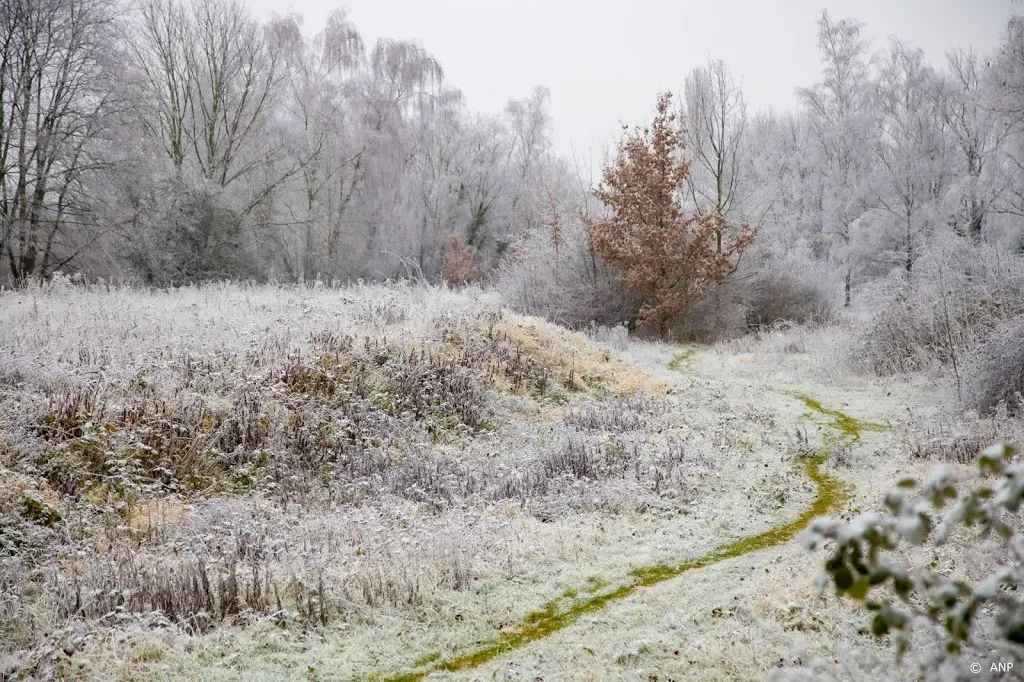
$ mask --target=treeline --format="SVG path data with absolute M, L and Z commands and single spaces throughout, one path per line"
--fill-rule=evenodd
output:
M 448 252 L 454 268 L 470 253 L 474 263 L 467 274 L 491 268 L 512 241 L 541 223 L 550 203 L 564 198 L 568 174 L 550 149 L 546 91 L 539 88 L 527 99 L 511 100 L 501 116 L 477 116 L 467 111 L 458 90 L 448 85 L 441 65 L 417 43 L 385 40 L 367 46 L 344 11 L 335 11 L 320 34 L 307 36 L 297 15 L 258 22 L 238 0 L 142 0 L 130 4 L 105 0 L 1 0 L 0 19 L 0 280 L 15 283 L 63 272 L 170 284 L 220 278 L 371 279 L 413 275 L 437 280 Z
M 750 227 L 757 228 L 757 237 L 726 284 L 708 287 L 703 298 L 678 316 L 675 335 L 710 339 L 783 320 L 802 322 L 828 319 L 834 309 L 861 301 L 877 312 L 913 295 L 920 301 L 940 290 L 961 292 L 960 298 L 986 298 L 986 291 L 960 285 L 981 279 L 970 273 L 984 271 L 988 282 L 1007 279 L 1024 243 L 1024 18 L 1009 20 L 1001 45 L 988 56 L 967 49 L 950 52 L 943 64 L 929 65 L 921 51 L 895 38 L 876 51 L 864 37 L 862 24 L 850 19 L 835 20 L 823 12 L 817 26 L 822 71 L 819 82 L 798 90 L 800 106 L 787 112 L 749 112 L 741 88 L 725 63 L 715 60 L 690 72 L 678 102 L 689 169 L 676 194 L 690 217 L 719 219 L 725 227 L 714 236 L 718 248 Z M 621 291 L 622 269 L 610 272 L 594 256 L 587 221 L 560 221 L 557 239 L 541 230 L 520 244 L 520 258 L 501 281 L 506 293 L 524 308 L 574 325 L 628 319 L 646 303 Z M 948 314 L 975 315 L 966 300 Z M 1017 303 L 1002 302 L 999 316 L 1011 314 Z M 592 205 L 589 212 L 604 215 L 608 207 Z M 930 319 L 920 319 L 921 326 L 939 326 Z
M 489 276 L 516 306 L 568 324 L 635 322 L 648 301 L 596 252 L 589 225 L 614 213 L 551 147 L 547 91 L 510 102 L 500 116 L 470 113 L 437 61 L 417 43 L 383 40 L 368 46 L 344 10 L 333 12 L 322 32 L 309 37 L 297 15 L 258 21 L 237 0 L 0 0 L 0 281 L 14 284 L 63 272 L 165 285 L 212 279 L 347 280 L 410 277 L 459 283 Z M 1024 247 L 1024 21 L 1011 19 L 999 48 L 986 55 L 959 49 L 934 66 L 917 49 L 896 39 L 877 50 L 866 42 L 860 23 L 823 14 L 818 21 L 821 80 L 798 91 L 801 106 L 788 112 L 749 112 L 739 83 L 721 60 L 693 69 L 677 97 L 687 170 L 674 195 L 687 217 L 721 223 L 711 238 L 718 250 L 747 228 L 757 234 L 731 275 L 677 315 L 674 333 L 702 336 L 774 322 L 823 319 L 878 281 L 909 282 L 949 239 L 1017 255 Z

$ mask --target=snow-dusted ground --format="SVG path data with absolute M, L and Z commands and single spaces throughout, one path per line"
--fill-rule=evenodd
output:
M 196 546 L 256 537 L 269 551 L 266 569 L 320 587 L 343 614 L 316 628 L 260 617 L 193 637 L 174 625 L 143 626 L 127 616 L 120 625 L 99 630 L 73 623 L 66 631 L 88 633 L 64 669 L 93 679 L 387 679 L 472 652 L 521 627 L 524 619 L 552 600 L 574 598 L 628 582 L 632 570 L 693 559 L 721 545 L 791 522 L 812 502 L 817 491 L 797 465 L 801 452 L 821 448 L 833 430 L 793 394 L 805 394 L 856 419 L 885 424 L 886 431 L 866 431 L 850 449 L 831 456 L 824 470 L 855 487 L 846 515 L 871 507 L 894 481 L 907 474 L 921 475 L 936 464 L 907 454 L 926 432 L 974 427 L 951 418 L 952 396 L 933 378 L 875 380 L 856 376 L 842 362 L 848 329 L 790 330 L 705 349 L 633 341 L 594 348 L 583 339 L 504 311 L 505 322 L 538 338 L 536 353 L 571 356 L 574 369 L 603 351 L 627 364 L 639 377 L 619 384 L 643 389 L 631 398 L 581 392 L 554 399 L 492 394 L 493 431 L 426 447 L 423 456 L 481 477 L 479 492 L 447 501 L 391 494 L 360 505 L 286 504 L 258 493 L 150 505 L 160 519 L 159 541 L 138 548 L 140 555 L 167 561 Z M 588 680 L 751 679 L 896 679 L 913 677 L 911 669 L 895 670 L 891 653 L 864 633 L 867 616 L 835 598 L 820 599 L 814 581 L 823 559 L 792 542 L 726 560 L 632 592 L 548 635 L 456 673 L 434 672 L 428 679 Z M 26 325 L 19 335 L 7 326 L 0 365 L 45 384 L 93 373 L 129 375 L 157 365 L 153 358 L 252 352 L 285 356 L 321 330 L 428 340 L 439 325 L 467 329 L 501 308 L 491 295 L 366 287 L 344 292 L 231 288 L 174 294 L 64 292 L 0 297 L 0 311 Z M 554 475 L 544 493 L 507 497 L 488 493 L 488 481 L 518 480 L 547 457 L 564 452 L 569 439 L 586 445 L 622 468 L 590 477 Z M 98 369 L 91 364 L 61 365 L 62 357 L 81 359 L 83 350 L 108 355 Z M 626 424 L 585 426 L 586 415 L 627 414 Z M 948 549 L 957 570 L 970 570 L 971 557 L 960 556 Z M 87 559 L 76 570 L 103 570 Z

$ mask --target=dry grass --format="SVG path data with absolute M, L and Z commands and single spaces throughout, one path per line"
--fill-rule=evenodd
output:
M 608 352 L 594 347 L 582 333 L 574 332 L 537 318 L 521 318 L 497 324 L 495 332 L 554 370 L 559 383 L 574 391 L 606 392 L 616 395 L 632 395 L 641 390 L 654 394 L 664 393 L 664 383 L 655 381 Z
M 658 469 L 659 447 L 625 462 L 627 451 L 596 440 L 626 427 L 612 416 L 579 439 L 562 417 L 580 401 L 660 387 L 577 334 L 506 312 L 486 293 L 383 286 L 341 289 L 210 286 L 169 292 L 54 287 L 7 294 L 0 299 L 4 316 L 17 322 L 0 330 L 0 432 L 3 500 L 0 504 L 0 549 L 8 555 L 0 571 L 6 588 L 0 618 L 7 660 L 36 676 L 60 675 L 67 663 L 58 640 L 151 617 L 191 634 L 265 621 L 313 626 L 361 621 L 381 612 L 419 620 L 483 580 L 502 582 L 521 574 L 530 554 L 522 539 L 509 544 L 509 514 L 529 525 L 571 527 L 577 514 L 656 507 L 668 480 L 683 489 L 683 472 Z M 418 515 L 444 516 L 411 545 L 393 516 L 405 504 Z M 457 525 L 479 523 L 481 510 L 506 544 L 481 552 L 479 527 L 457 542 L 450 534 Z M 555 433 L 535 433 L 503 421 L 534 413 Z M 147 652 L 133 657 L 142 665 L 158 659 Z M 509 451 L 499 445 L 507 438 L 523 446 Z M 381 527 L 388 529 L 383 542 L 369 541 Z

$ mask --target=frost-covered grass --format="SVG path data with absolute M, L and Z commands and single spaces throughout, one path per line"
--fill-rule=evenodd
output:
M 937 428 L 977 434 L 984 423 L 956 421 L 926 382 L 856 377 L 840 362 L 843 328 L 778 331 L 709 348 L 643 343 L 596 329 L 591 340 L 541 321 L 510 314 L 491 292 L 403 286 L 286 287 L 220 285 L 160 292 L 55 287 L 0 294 L 0 662 L 25 676 L 112 679 L 350 679 L 397 674 L 430 660 L 445 660 L 513 631 L 551 600 L 574 600 L 623 583 L 633 570 L 678 563 L 797 519 L 817 494 L 797 464 L 802 454 L 820 449 L 831 431 L 794 394 L 812 395 L 828 408 L 891 426 L 829 456 L 825 470 L 856 487 L 850 510 L 871 503 L 900 473 L 924 471 L 945 450 L 921 447 L 915 460 L 907 448 Z M 770 673 L 853 679 L 890 670 L 891 657 L 858 631 L 861 621 L 845 603 L 817 600 L 813 579 L 820 561 L 790 542 L 716 564 L 632 593 L 537 641 L 449 678 L 502 679 L 754 679 Z

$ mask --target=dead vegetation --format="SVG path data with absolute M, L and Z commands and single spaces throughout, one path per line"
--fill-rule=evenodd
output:
M 60 676 L 75 668 L 63 648 L 76 637 L 153 618 L 191 635 L 264 621 L 307 628 L 363 619 L 379 610 L 417 614 L 437 608 L 445 593 L 468 591 L 482 574 L 515 575 L 512 556 L 485 570 L 457 546 L 433 546 L 413 565 L 390 545 L 370 549 L 364 535 L 292 529 L 297 514 L 326 520 L 407 503 L 437 516 L 476 504 L 529 506 L 529 516 L 547 524 L 582 512 L 653 508 L 667 491 L 693 490 L 681 445 L 647 439 L 643 430 L 666 414 L 662 386 L 578 335 L 538 320 L 513 316 L 461 294 L 425 314 L 382 287 L 365 296 L 339 290 L 331 315 L 317 314 L 309 303 L 259 302 L 260 291 L 213 288 L 175 298 L 118 300 L 116 291 L 88 319 L 69 298 L 88 299 L 89 292 L 65 291 L 21 309 L 26 327 L 4 345 L 24 350 L 1 359 L 0 406 L 0 635 L 10 670 L 34 677 Z M 195 332 L 218 316 L 216 293 L 234 297 L 255 319 L 244 343 L 229 339 L 240 320 L 229 315 L 217 324 L 227 334 L 213 340 Z M 60 316 L 66 322 L 83 316 L 83 340 L 72 343 L 38 332 Z M 551 433 L 522 431 L 506 420 L 535 412 Z M 609 486 L 630 503 L 594 502 L 587 490 Z M 493 442 L 519 437 L 524 449 L 495 453 Z M 187 337 L 171 328 L 191 316 Z M 297 297 L 324 301 L 317 291 Z M 157 332 L 174 336 L 154 345 Z M 141 306 L 163 306 L 154 316 Z
M 926 460 L 963 465 L 970 465 L 975 462 L 980 452 L 996 441 L 1016 442 L 1017 438 L 1010 428 L 1001 428 L 994 419 L 979 419 L 960 423 L 942 421 L 911 432 L 908 438 L 908 450 L 914 459 Z

